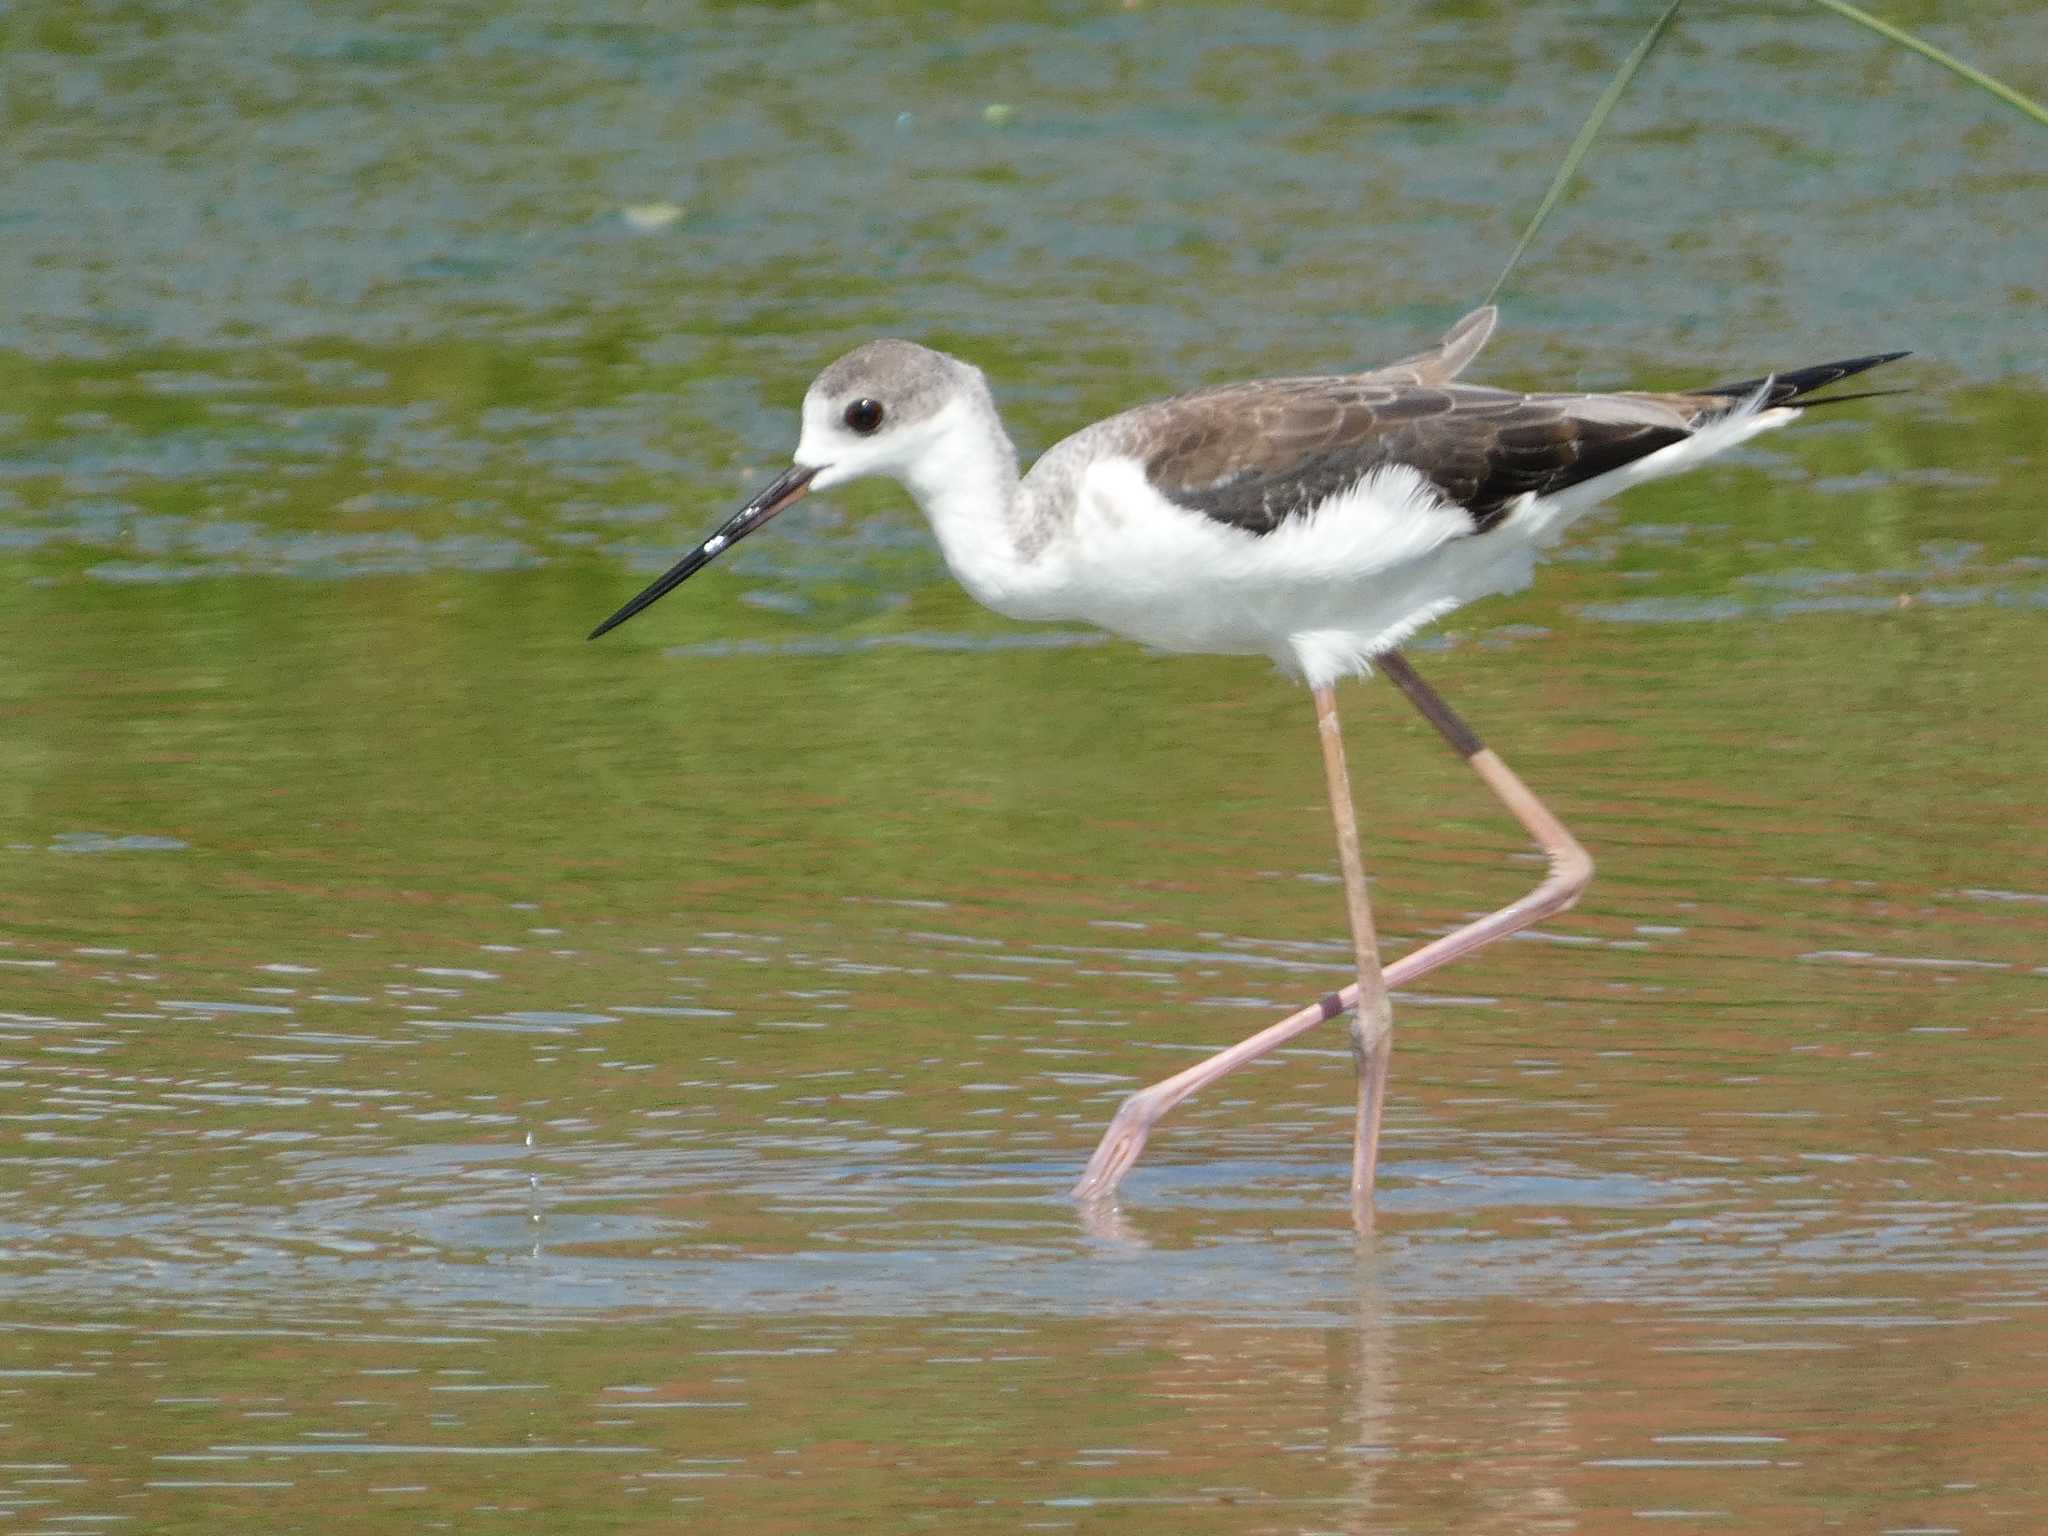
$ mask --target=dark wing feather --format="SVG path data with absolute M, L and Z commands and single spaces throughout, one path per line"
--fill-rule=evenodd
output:
M 1263 535 L 1355 485 L 1371 471 L 1392 464 L 1408 465 L 1472 518 L 1475 531 L 1489 530 L 1524 493 L 1550 494 L 1616 468 L 1691 434 L 1676 412 L 1647 405 L 1638 420 L 1609 409 L 1579 415 L 1585 397 L 1533 396 L 1468 386 L 1425 388 L 1353 378 L 1282 380 L 1210 390 L 1172 402 L 1171 429 L 1144 460 L 1150 483 L 1175 503 L 1213 519 Z
M 1689 394 L 1741 399 L 1760 390 L 1768 383 L 1770 387 L 1764 403 L 1771 406 L 1800 400 L 1804 405 L 1828 404 L 1830 400 L 1802 400 L 1804 396 L 1872 368 L 1911 355 L 1902 351 L 1892 351 L 1790 370 L 1762 378 L 1755 378 L 1693 390 Z M 1864 398 L 1860 396 L 1842 396 L 1835 399 Z

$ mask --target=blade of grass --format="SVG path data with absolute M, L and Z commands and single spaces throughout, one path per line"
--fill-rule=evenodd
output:
M 1595 104 L 1591 114 L 1580 129 L 1536 211 L 1511 252 L 1504 268 L 1482 303 L 1491 304 L 1573 178 L 1596 137 L 1633 78 L 1672 22 L 1684 0 L 1673 0 L 1633 50 Z
M 1814 0 L 1820 5 L 1948 69 L 1957 75 L 2009 104 L 2044 126 L 2048 126 L 2048 109 L 2019 92 L 1918 37 L 1843 0 Z

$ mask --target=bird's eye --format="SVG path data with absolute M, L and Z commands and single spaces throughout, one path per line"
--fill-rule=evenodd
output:
M 873 434 L 881 426 L 884 416 L 884 409 L 880 401 L 864 397 L 851 402 L 842 414 L 846 425 L 854 431 L 863 435 Z

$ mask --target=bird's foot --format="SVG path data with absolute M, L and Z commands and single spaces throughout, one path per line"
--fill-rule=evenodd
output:
M 1149 1088 L 1130 1095 L 1119 1109 L 1104 1134 L 1079 1181 L 1071 1190 L 1071 1198 L 1084 1204 L 1109 1200 L 1143 1151 L 1151 1130 L 1168 1108 Z

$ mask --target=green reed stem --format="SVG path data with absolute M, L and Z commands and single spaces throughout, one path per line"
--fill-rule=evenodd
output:
M 1598 98 L 1591 114 L 1574 139 L 1565 158 L 1531 220 L 1522 233 L 1483 304 L 1492 302 L 1560 199 L 1611 112 L 1676 15 L 1684 0 L 1673 0 L 1625 60 L 1617 74 Z
M 1564 161 L 1483 302 L 1491 304 L 1561 198 L 1615 106 L 1674 19 L 1683 0 L 1673 0 L 1629 55 L 1603 92 L 1570 147 Z M 1843 0 L 1813 0 L 1818 4 L 1936 63 L 2047 127 L 2048 108 L 1930 43 Z
M 1814 0 L 1817 4 L 1863 26 L 1936 63 L 2014 107 L 2044 126 L 2048 126 L 2048 108 L 1927 42 L 1843 0 Z

